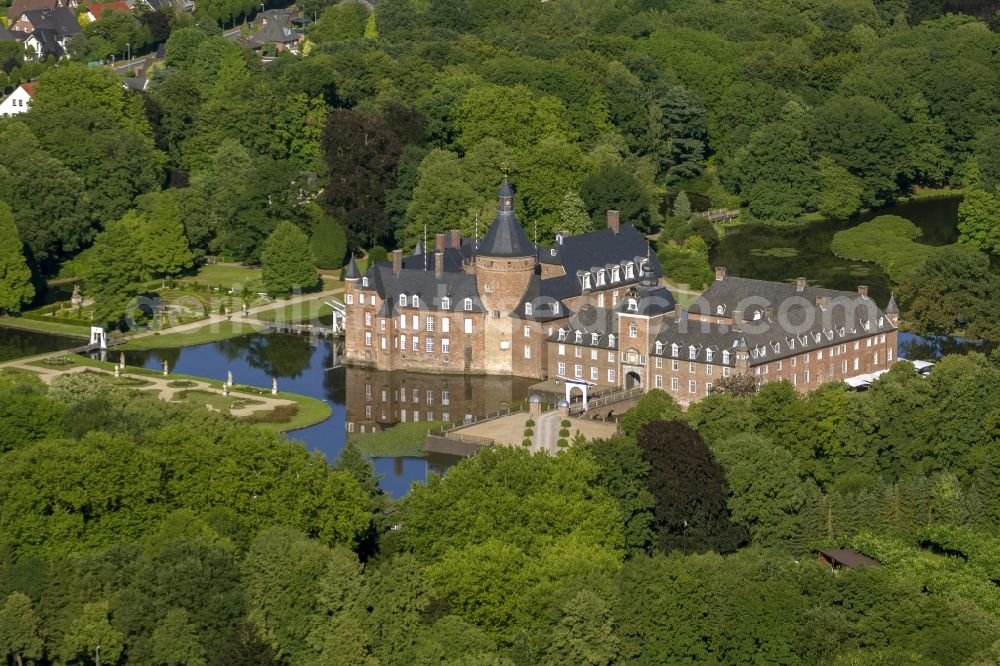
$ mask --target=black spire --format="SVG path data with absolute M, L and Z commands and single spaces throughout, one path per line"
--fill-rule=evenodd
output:
M 479 247 L 478 254 L 486 256 L 503 257 L 529 257 L 534 255 L 535 250 L 516 217 L 514 210 L 514 191 L 505 177 L 500 187 L 498 198 L 498 210 L 493 222 Z
M 892 293 L 889 301 L 885 311 L 888 314 L 898 314 L 899 310 L 893 293 Z

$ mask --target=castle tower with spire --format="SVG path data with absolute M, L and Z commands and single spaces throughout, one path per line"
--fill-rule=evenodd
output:
M 486 311 L 484 336 L 486 372 L 492 374 L 509 374 L 513 372 L 514 327 L 516 320 L 510 316 L 521 302 L 536 271 L 537 251 L 525 233 L 514 212 L 514 191 L 506 177 L 500 185 L 497 214 L 476 252 L 475 271 L 480 299 Z

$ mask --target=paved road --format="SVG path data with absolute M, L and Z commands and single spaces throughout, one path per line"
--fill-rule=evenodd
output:
M 532 450 L 533 452 L 544 451 L 552 455 L 558 451 L 557 443 L 560 420 L 556 409 L 542 414 L 536 420 L 534 443 Z

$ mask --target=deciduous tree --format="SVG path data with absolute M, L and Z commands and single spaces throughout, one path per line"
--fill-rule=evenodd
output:
M 271 294 L 286 295 L 296 290 L 308 291 L 316 287 L 320 281 L 319 275 L 316 270 L 316 261 L 311 249 L 308 238 L 299 228 L 289 222 L 280 222 L 265 242 L 261 254 L 262 276 L 265 287 Z
M 0 200 L 0 313 L 7 314 L 16 313 L 34 297 L 35 291 L 31 279 L 31 272 L 27 265 L 23 252 L 23 246 L 10 208 L 5 201 Z

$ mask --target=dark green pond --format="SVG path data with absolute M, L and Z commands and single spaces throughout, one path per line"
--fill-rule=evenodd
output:
M 881 306 L 887 302 L 891 289 L 886 275 L 875 264 L 838 258 L 830 250 L 831 241 L 836 232 L 859 224 L 880 215 L 896 215 L 909 219 L 921 229 L 922 235 L 917 242 L 933 245 L 951 244 L 957 240 L 957 213 L 960 197 L 909 202 L 882 209 L 848 220 L 830 220 L 790 227 L 778 227 L 763 225 L 747 225 L 732 228 L 712 253 L 711 259 L 713 266 L 726 266 L 727 274 L 757 279 L 790 282 L 803 275 L 810 283 L 834 289 L 853 290 L 860 284 L 868 284 L 871 294 Z

